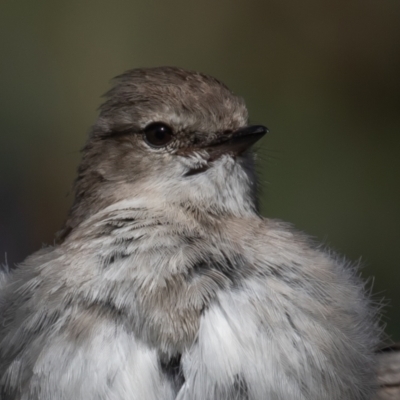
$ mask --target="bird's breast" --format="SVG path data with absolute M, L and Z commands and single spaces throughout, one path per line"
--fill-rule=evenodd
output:
M 96 271 L 93 276 L 95 283 L 86 286 L 98 297 L 103 297 L 103 304 L 111 304 L 124 315 L 137 336 L 169 356 L 181 353 L 193 344 L 199 329 L 200 320 L 203 314 L 217 298 L 218 293 L 240 284 L 244 277 L 251 273 L 241 252 L 239 243 L 235 244 L 223 237 L 220 232 L 205 229 L 191 220 L 185 221 L 167 218 L 162 215 L 150 214 L 141 209 L 134 209 L 111 213 L 100 221 L 88 236 L 92 238 L 92 243 L 87 246 L 89 257 L 95 261 Z M 97 297 L 94 301 L 100 303 Z

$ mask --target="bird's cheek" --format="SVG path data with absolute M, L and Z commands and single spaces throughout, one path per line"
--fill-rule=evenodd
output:
M 209 157 L 206 151 L 200 151 L 198 152 L 191 152 L 184 156 L 182 155 L 178 155 L 176 156 L 182 168 L 182 172 L 185 173 L 191 170 L 196 170 L 200 169 L 205 168 L 208 166 L 208 161 Z

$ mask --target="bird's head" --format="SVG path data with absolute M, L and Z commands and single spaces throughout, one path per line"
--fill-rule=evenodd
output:
M 131 70 L 116 78 L 114 87 L 106 94 L 106 100 L 100 108 L 100 114 L 93 128 L 83 152 L 83 157 L 78 173 L 75 202 L 64 230 L 64 236 L 87 217 L 116 202 L 137 197 L 147 198 L 150 203 L 156 202 L 197 208 L 217 213 L 229 213 L 238 214 L 256 211 L 256 184 L 253 154 L 248 149 L 268 131 L 264 126 L 249 126 L 247 110 L 243 100 L 235 95 L 221 82 L 209 76 L 172 67 L 155 68 Z

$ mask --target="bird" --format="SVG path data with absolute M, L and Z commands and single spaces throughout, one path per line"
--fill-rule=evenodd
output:
M 382 339 L 378 312 L 356 266 L 285 222 L 261 216 L 258 205 L 259 186 L 255 170 L 256 156 L 253 145 L 268 133 L 266 126 L 250 124 L 246 103 L 219 80 L 208 75 L 175 67 L 134 68 L 115 78 L 85 143 L 74 187 L 75 197 L 68 216 L 53 245 L 44 247 L 0 277 L 0 399 L 5 400 L 137 400 L 365 400 L 373 398 L 376 387 L 376 349 Z

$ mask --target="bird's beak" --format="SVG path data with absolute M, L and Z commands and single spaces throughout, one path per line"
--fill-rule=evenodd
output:
M 212 159 L 218 158 L 221 155 L 227 153 L 233 153 L 234 155 L 238 155 L 242 153 L 260 139 L 269 131 L 267 127 L 260 125 L 255 125 L 241 128 L 233 132 L 222 135 L 207 144 L 204 148 L 210 155 Z

